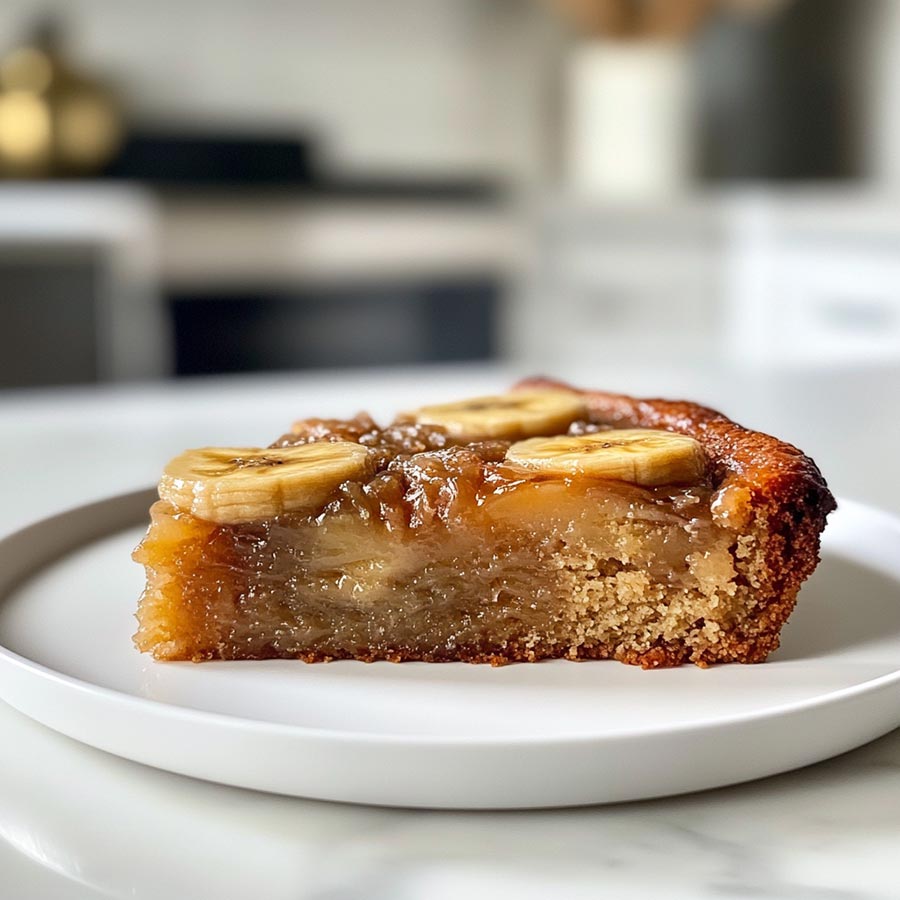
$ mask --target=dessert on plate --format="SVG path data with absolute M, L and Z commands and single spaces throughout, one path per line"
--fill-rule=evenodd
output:
M 820 533 L 835 502 L 814 462 L 793 446 L 739 425 L 701 405 L 580 390 L 546 379 L 530 379 L 506 394 L 422 407 L 381 426 L 363 413 L 351 419 L 305 419 L 267 448 L 205 448 L 186 451 L 165 466 L 147 534 L 133 556 L 146 567 L 147 583 L 139 604 L 136 646 L 161 660 L 258 659 L 509 662 L 548 659 L 613 659 L 650 668 L 692 663 L 760 662 L 776 647 L 801 585 L 818 563 Z

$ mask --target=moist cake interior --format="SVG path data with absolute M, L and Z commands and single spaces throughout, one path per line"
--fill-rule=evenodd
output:
M 647 488 L 595 478 L 526 473 L 505 463 L 506 441 L 456 445 L 440 427 L 400 423 L 383 430 L 362 416 L 348 422 L 308 420 L 278 442 L 279 446 L 316 440 L 354 440 L 371 447 L 377 462 L 369 481 L 344 483 L 326 507 L 311 514 L 290 514 L 259 523 L 215 525 L 160 501 L 153 506 L 151 529 L 134 556 L 147 567 L 148 584 L 141 603 L 136 645 L 162 659 L 250 658 L 456 660 L 499 663 L 550 657 L 615 658 L 648 666 L 691 660 L 700 664 L 727 657 L 721 642 L 753 609 L 764 564 L 759 536 L 738 519 L 728 496 L 711 483 Z M 596 427 L 583 421 L 572 426 L 573 434 Z M 762 659 L 772 645 L 762 641 L 757 651 Z

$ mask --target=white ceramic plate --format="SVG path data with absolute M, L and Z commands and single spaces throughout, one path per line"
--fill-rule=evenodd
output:
M 900 726 L 900 520 L 846 501 L 827 526 L 822 560 L 783 636 L 783 646 L 765 665 L 645 671 L 611 662 L 552 662 L 495 669 L 481 666 L 339 662 L 315 667 L 292 661 L 187 663 L 156 663 L 132 649 L 133 614 L 143 571 L 129 560 L 153 493 L 145 490 L 80 508 L 43 521 L 0 542 L 0 697 L 32 718 L 88 744 L 152 766 L 223 783 L 313 798 L 413 807 L 518 808 L 622 801 L 715 787 L 789 770 L 848 750 Z

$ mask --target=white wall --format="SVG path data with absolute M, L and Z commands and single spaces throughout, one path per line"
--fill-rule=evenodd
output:
M 0 5 L 0 50 L 14 45 L 36 13 L 56 10 L 68 25 L 72 49 L 79 59 L 117 79 L 136 115 L 145 120 L 230 124 L 287 129 L 316 126 L 328 137 L 335 164 L 350 169 L 409 171 L 474 171 L 493 168 L 528 177 L 545 165 L 539 122 L 545 111 L 559 30 L 542 4 L 530 0 L 168 0 L 4 0 Z

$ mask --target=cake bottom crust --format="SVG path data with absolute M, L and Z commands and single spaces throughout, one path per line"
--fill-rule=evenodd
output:
M 422 652 L 403 648 L 358 650 L 354 652 L 332 653 L 310 651 L 288 656 L 274 652 L 269 656 L 256 654 L 248 657 L 233 655 L 208 658 L 247 659 L 294 659 L 310 664 L 347 660 L 369 663 L 384 661 L 394 663 L 414 662 L 441 663 L 459 662 L 500 667 L 514 663 L 532 663 L 544 660 L 563 659 L 570 661 L 612 660 L 646 669 L 678 667 L 690 661 L 702 669 L 716 664 L 733 662 L 751 664 L 763 662 L 779 645 L 779 634 L 770 632 L 748 639 L 725 636 L 717 652 L 707 651 L 697 654 L 682 642 L 668 642 L 644 651 L 622 650 L 605 646 L 582 646 L 562 652 L 558 645 L 525 646 L 512 643 L 502 647 L 460 648 L 444 652 Z M 793 607 L 792 603 L 784 609 L 785 604 L 778 604 L 781 614 L 777 617 L 783 624 Z

